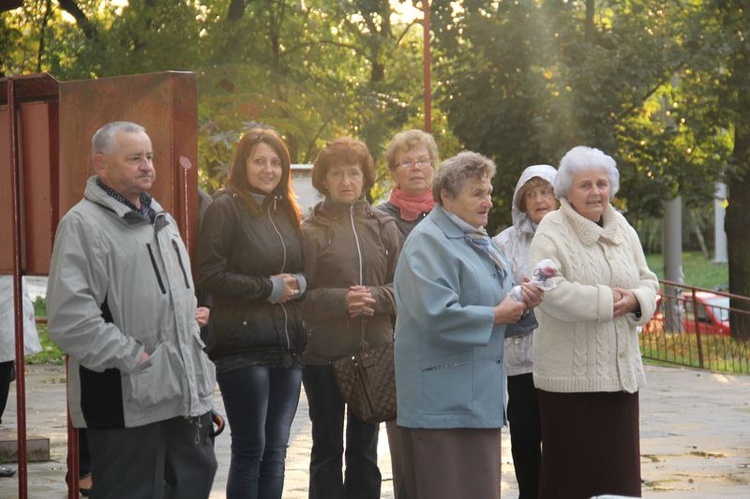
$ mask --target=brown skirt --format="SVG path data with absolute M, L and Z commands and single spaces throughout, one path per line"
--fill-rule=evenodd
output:
M 402 447 L 407 495 L 409 499 L 448 499 L 465 498 L 470 499 L 500 499 L 501 481 L 501 438 L 500 429 L 475 429 L 471 428 L 449 429 L 424 429 L 402 428 Z
M 639 395 L 620 392 L 560 393 L 538 390 L 541 416 L 543 448 L 539 498 L 544 499 L 587 499 L 595 496 L 607 494 L 641 498 L 640 450 L 639 445 Z

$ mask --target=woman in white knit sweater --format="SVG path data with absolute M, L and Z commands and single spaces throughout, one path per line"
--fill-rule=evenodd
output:
M 560 209 L 547 215 L 540 224 L 530 247 L 529 273 L 541 259 L 550 258 L 556 264 L 555 288 L 547 291 L 545 300 L 537 310 L 538 328 L 534 338 L 534 383 L 539 392 L 543 446 L 540 498 L 578 499 L 607 494 L 640 497 L 639 417 L 638 390 L 646 383 L 639 349 L 636 326 L 647 323 L 655 311 L 658 280 L 648 268 L 637 233 L 609 203 L 619 188 L 619 174 L 614 159 L 597 149 L 580 146 L 572 149 L 562 158 L 554 184 L 555 195 L 561 202 Z

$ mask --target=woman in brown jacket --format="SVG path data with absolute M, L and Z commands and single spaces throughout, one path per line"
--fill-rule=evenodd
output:
M 303 317 L 309 334 L 303 378 L 312 424 L 312 441 L 309 499 L 376 499 L 380 497 L 381 476 L 377 463 L 378 425 L 361 421 L 350 411 L 346 412 L 346 403 L 336 388 L 331 361 L 357 351 L 363 338 L 371 347 L 393 340 L 392 316 L 396 313 L 392 285 L 395 267 L 402 242 L 402 236 L 393 218 L 379 211 L 373 210 L 364 196 L 374 183 L 374 163 L 364 143 L 348 138 L 340 138 L 326 145 L 315 160 L 312 175 L 313 186 L 325 196 L 302 225 L 302 237 L 308 293 L 302 305 Z M 346 414 L 346 472 L 342 477 L 343 434 Z

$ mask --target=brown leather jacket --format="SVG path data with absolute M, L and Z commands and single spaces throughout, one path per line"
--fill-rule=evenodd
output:
M 371 347 L 393 340 L 392 316 L 396 313 L 392 282 L 403 239 L 394 219 L 381 211 L 373 210 L 367 201 L 362 199 L 350 204 L 335 203 L 327 199 L 318 203 L 302 225 L 302 241 L 308 287 L 308 292 L 302 304 L 302 313 L 309 336 L 305 359 L 306 364 L 324 364 L 359 350 L 361 334 Z M 368 286 L 376 300 L 375 315 L 366 319 L 349 319 L 345 297 L 350 286 L 359 284 Z

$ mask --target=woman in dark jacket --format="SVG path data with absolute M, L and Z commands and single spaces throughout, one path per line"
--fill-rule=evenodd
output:
M 336 387 L 331 361 L 357 351 L 363 338 L 371 347 L 394 341 L 391 317 L 396 313 L 392 284 L 402 238 L 394 218 L 370 207 L 364 195 L 374 184 L 374 164 L 365 144 L 349 138 L 340 138 L 326 145 L 315 160 L 312 175 L 313 186 L 326 197 L 303 222 L 303 243 L 309 290 L 302 307 L 309 336 L 303 379 L 312 423 L 312 442 L 309 495 L 310 499 L 376 499 L 380 498 L 381 476 L 377 463 L 378 425 L 361 421 L 350 411 L 346 414 L 346 404 Z M 342 455 L 344 451 L 344 423 L 346 415 L 346 473 L 342 477 Z
M 290 168 L 290 157 L 285 143 L 272 129 L 251 129 L 242 137 L 232 163 L 226 188 L 220 191 L 206 213 L 197 250 L 196 268 L 200 287 L 213 296 L 207 352 L 216 365 L 217 375 L 231 431 L 231 461 L 227 486 L 227 498 L 282 498 L 285 462 L 291 424 L 299 401 L 302 370 L 302 358 L 306 337 L 297 300 L 303 295 L 306 287 L 300 238 L 300 210 L 294 199 Z

